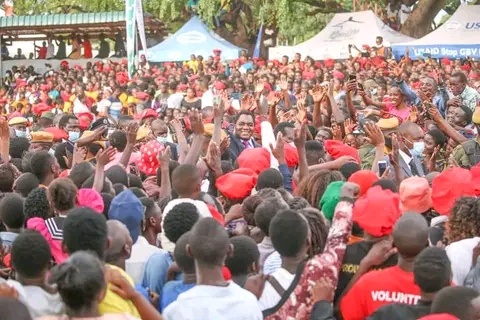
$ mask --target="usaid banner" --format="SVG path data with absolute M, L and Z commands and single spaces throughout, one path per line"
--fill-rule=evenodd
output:
M 446 23 L 423 38 L 406 43 L 400 43 L 392 46 L 392 52 L 397 59 L 404 55 L 407 47 L 409 48 L 409 54 L 412 59 L 425 58 L 423 57 L 459 59 L 468 57 L 480 59 L 480 22 L 468 20 L 471 16 L 471 10 L 479 6 L 467 6 L 460 7 L 450 19 Z
M 400 57 L 404 56 L 406 48 L 410 49 L 409 50 L 409 55 L 411 59 L 415 60 L 419 58 L 425 59 L 423 58 L 429 57 L 439 59 L 443 58 L 456 59 L 458 58 L 463 59 L 469 56 L 470 57 L 476 59 L 480 59 L 480 43 L 475 45 L 413 45 L 409 46 L 403 45 L 396 45 L 392 46 L 392 52 L 396 59 L 400 59 Z

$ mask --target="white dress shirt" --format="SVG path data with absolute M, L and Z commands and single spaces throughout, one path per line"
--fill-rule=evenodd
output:
M 168 305 L 166 309 L 163 311 L 162 316 L 167 320 L 217 320 L 221 319 L 236 320 L 262 320 L 263 316 L 256 297 L 250 292 L 240 287 L 232 281 L 225 287 L 218 286 L 197 285 L 191 289 L 179 295 L 176 301 Z

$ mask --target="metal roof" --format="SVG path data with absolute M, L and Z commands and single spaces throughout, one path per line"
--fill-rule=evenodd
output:
M 71 33 L 109 32 L 113 28 L 125 29 L 125 11 L 118 11 L 116 12 L 88 13 L 62 14 L 50 14 L 42 15 L 20 16 L 0 17 L 0 34 L 7 35 L 56 33 L 54 34 Z M 149 14 L 145 14 L 145 27 L 163 27 L 163 25 L 159 20 L 155 19 Z

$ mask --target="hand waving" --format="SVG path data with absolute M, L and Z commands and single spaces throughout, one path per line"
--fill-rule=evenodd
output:
M 139 124 L 136 122 L 134 121 L 130 123 L 127 128 L 127 143 L 130 144 L 134 145 L 136 142 L 137 133 L 139 129 Z
M 97 166 L 103 167 L 115 158 L 116 153 L 116 149 L 111 146 L 106 149 L 102 151 L 97 153 L 96 158 Z
M 191 124 L 191 128 L 193 133 L 197 135 L 203 135 L 204 133 L 204 125 L 202 119 L 202 115 L 198 112 L 199 111 L 195 109 L 191 111 L 190 111 L 188 116 Z
M 277 134 L 276 145 L 274 148 L 273 144 L 270 144 L 270 148 L 273 155 L 279 162 L 283 162 L 285 159 L 284 149 L 284 145 L 283 136 L 281 132 L 280 132 Z
M 364 128 L 367 136 L 370 140 L 373 145 L 376 146 L 384 145 L 385 143 L 385 139 L 383 134 L 380 129 L 376 124 L 372 123 L 365 123 Z
M 304 123 L 302 123 L 300 127 L 301 128 L 295 128 L 294 131 L 294 143 L 298 151 L 299 149 L 305 148 L 306 138 L 307 138 L 307 134 L 306 129 L 307 131 L 307 125 Z

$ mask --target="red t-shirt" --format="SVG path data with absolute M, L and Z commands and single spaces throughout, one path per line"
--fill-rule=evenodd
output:
M 40 47 L 38 50 L 38 59 L 46 59 L 47 52 L 47 48 L 45 47 Z
M 341 301 L 340 308 L 344 320 L 362 320 L 368 317 L 379 308 L 385 305 L 393 303 L 401 303 L 415 305 L 420 298 L 420 289 L 414 282 L 414 277 L 413 272 L 406 272 L 397 266 L 386 268 L 387 269 L 371 271 L 361 277 L 348 292 Z

